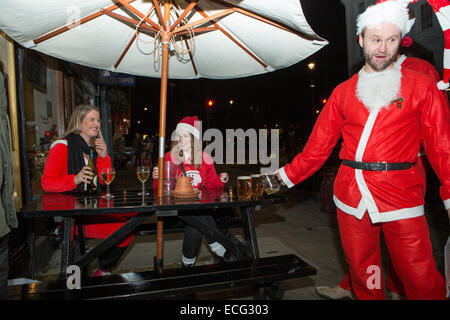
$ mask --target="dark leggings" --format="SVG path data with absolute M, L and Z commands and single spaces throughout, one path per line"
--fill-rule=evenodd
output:
M 190 259 L 196 257 L 200 248 L 203 235 L 200 231 L 185 223 L 184 231 L 183 254 L 185 257 Z M 200 221 L 212 228 L 218 230 L 217 224 L 212 216 L 208 215 L 200 215 L 196 216 L 200 219 Z M 214 240 L 206 236 L 204 237 L 209 245 L 215 242 Z
M 116 265 L 120 259 L 127 248 L 127 246 L 123 246 L 125 247 L 114 247 L 110 249 L 101 255 L 100 255 L 98 259 L 99 269 L 103 271 L 111 271 Z

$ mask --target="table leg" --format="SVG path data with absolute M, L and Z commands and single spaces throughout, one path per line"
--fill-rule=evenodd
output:
M 241 208 L 241 213 L 244 229 L 244 234 L 247 244 L 249 247 L 253 257 L 253 259 L 258 259 L 260 258 L 258 245 L 257 241 L 256 232 L 254 227 L 253 214 L 253 208 L 251 207 L 244 207 L 246 208 Z
M 148 213 L 144 212 L 135 216 L 129 220 L 122 226 L 107 238 L 102 241 L 102 242 L 85 254 L 79 259 L 74 263 L 82 269 L 88 265 L 92 261 L 111 248 L 126 237 L 131 233 L 149 217 Z
M 29 251 L 29 257 L 28 276 L 30 279 L 34 279 L 35 267 L 35 243 L 36 237 L 34 227 L 34 219 L 36 218 L 30 218 L 32 219 L 27 219 L 28 239 Z
M 67 273 L 67 268 L 69 264 L 70 258 L 70 243 L 72 224 L 72 218 L 68 217 L 64 217 L 64 226 L 63 237 L 61 253 L 61 260 L 60 279 L 62 280 L 66 279 Z
M 231 252 L 235 257 L 240 258 L 245 258 L 249 257 L 249 252 L 246 246 L 231 234 L 224 234 L 218 230 L 214 230 L 204 223 L 197 217 L 193 215 L 179 215 L 178 218 L 182 221 L 188 224 L 193 227 L 199 231 L 204 235 L 209 237 L 214 240 L 218 242 Z

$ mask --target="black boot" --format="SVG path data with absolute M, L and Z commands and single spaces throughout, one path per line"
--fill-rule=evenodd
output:
M 233 255 L 231 253 L 228 249 L 224 254 L 223 258 L 225 262 L 230 262 L 237 261 L 237 258 Z
M 194 267 L 194 264 L 184 264 L 182 261 L 181 264 L 181 268 L 182 270 L 186 270 L 190 269 Z
M 229 250 L 226 250 L 223 257 L 217 256 L 215 258 L 215 263 L 225 263 L 230 262 L 237 261 L 237 258 L 231 254 Z

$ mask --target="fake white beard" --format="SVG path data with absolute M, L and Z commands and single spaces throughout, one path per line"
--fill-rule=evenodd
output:
M 392 68 L 377 72 L 368 73 L 364 71 L 364 66 L 359 72 L 359 76 L 356 89 L 356 96 L 365 106 L 368 110 L 370 112 L 378 110 L 384 107 L 388 107 L 394 99 L 398 97 L 401 81 L 401 71 L 399 66 L 395 65 Z

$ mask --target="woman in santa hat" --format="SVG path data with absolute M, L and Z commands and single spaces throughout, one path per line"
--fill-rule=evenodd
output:
M 197 116 L 187 116 L 180 121 L 177 125 L 172 139 L 178 142 L 170 151 L 165 154 L 165 161 L 170 161 L 178 165 L 178 176 L 182 176 L 181 162 L 185 169 L 186 173 L 191 179 L 192 187 L 197 190 L 208 189 L 218 189 L 223 188 L 230 178 L 227 173 L 216 174 L 214 163 L 210 155 L 202 151 L 200 124 Z M 182 255 L 182 267 L 190 267 L 194 266 L 203 236 L 201 232 L 189 225 L 185 225 Z M 218 257 L 222 258 L 226 261 L 231 261 L 233 258 L 230 253 L 219 243 L 206 236 L 206 240 L 212 250 Z M 211 228 L 219 230 L 212 215 L 199 215 L 198 217 Z M 156 191 L 158 187 L 158 167 L 154 167 L 153 172 L 154 185 L 152 186 Z

